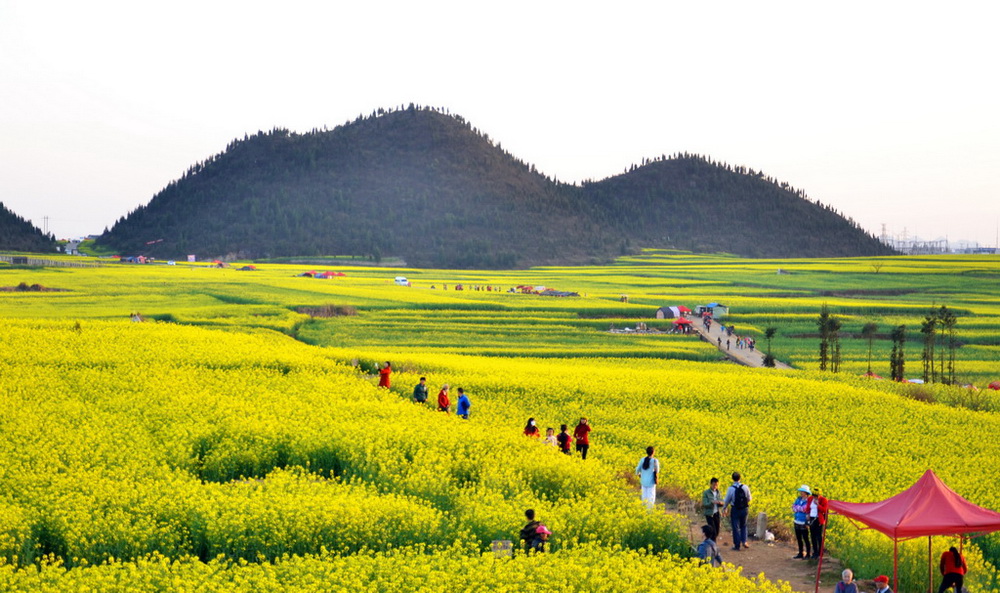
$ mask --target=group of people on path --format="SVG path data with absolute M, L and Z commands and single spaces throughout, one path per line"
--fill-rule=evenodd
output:
M 589 439 L 591 430 L 591 426 L 587 417 L 582 417 L 573 430 L 572 435 L 568 432 L 568 425 L 560 424 L 560 433 L 556 435 L 554 429 L 550 427 L 546 429 L 546 433 L 543 442 L 549 445 L 558 447 L 561 452 L 568 455 L 572 454 L 572 446 L 575 441 L 575 449 L 580 455 L 582 460 L 586 460 L 589 451 L 590 443 Z M 535 438 L 541 438 L 541 432 L 534 418 L 529 418 L 523 431 L 524 436 Z

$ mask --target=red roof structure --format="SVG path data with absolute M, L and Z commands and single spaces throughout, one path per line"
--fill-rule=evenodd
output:
M 970 534 L 982 534 L 1000 530 L 1000 513 L 975 505 L 962 497 L 951 489 L 931 470 L 927 470 L 916 483 L 909 488 L 881 502 L 867 503 L 854 503 L 829 500 L 829 510 L 864 526 L 859 529 L 875 529 L 893 539 L 898 551 L 898 541 L 938 535 L 951 536 L 962 536 Z M 897 565 L 898 558 L 894 558 L 894 590 L 898 590 Z M 930 563 L 930 541 L 928 549 Z
M 931 470 L 927 470 L 913 486 L 881 502 L 869 503 L 853 503 L 829 500 L 829 510 L 864 524 L 869 528 L 878 530 L 891 538 L 902 540 L 925 536 L 985 533 L 1000 530 L 1000 513 L 973 504 L 952 490 Z

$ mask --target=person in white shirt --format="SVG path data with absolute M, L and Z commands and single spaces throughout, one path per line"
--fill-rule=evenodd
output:
M 654 447 L 650 446 L 646 448 L 647 455 L 640 460 L 636 468 L 636 474 L 640 477 L 641 493 L 641 500 L 646 503 L 647 507 L 652 510 L 655 503 L 655 489 L 658 482 L 659 462 L 654 456 L 655 452 Z

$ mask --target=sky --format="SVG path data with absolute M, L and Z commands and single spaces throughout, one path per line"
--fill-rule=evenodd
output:
M 519 158 L 561 181 L 597 180 L 620 173 L 643 158 L 687 152 L 754 169 L 799 188 L 879 235 L 884 223 L 890 235 L 996 244 L 1000 229 L 1000 127 L 998 6 L 990 2 L 729 2 L 509 0 L 503 3 L 426 1 L 310 2 L 199 1 L 143 2 L 0 0 L 0 203 L 60 239 L 101 233 L 191 167 L 248 133 L 280 127 L 299 132 L 339 125 L 380 108 L 414 104 L 443 108 L 461 116 Z

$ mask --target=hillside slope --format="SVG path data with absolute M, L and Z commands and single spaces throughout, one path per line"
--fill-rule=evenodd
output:
M 55 248 L 55 242 L 53 237 L 47 236 L 39 229 L 23 218 L 12 212 L 0 202 L 0 250 L 32 252 L 53 252 Z
M 295 134 L 280 129 L 232 142 L 225 151 L 195 166 L 142 207 L 123 217 L 98 242 L 120 251 L 172 257 L 193 253 L 206 257 L 229 255 L 253 258 L 298 255 L 343 254 L 370 256 L 399 256 L 416 267 L 501 268 L 548 264 L 570 264 L 603 260 L 644 247 L 670 247 L 703 251 L 727 251 L 754 256 L 835 255 L 873 255 L 888 250 L 842 217 L 774 183 L 687 155 L 656 161 L 617 177 L 580 187 L 556 182 L 510 155 L 461 118 L 413 107 L 396 112 L 378 112 L 332 130 Z M 745 242 L 719 236 L 720 228 L 754 224 Z

